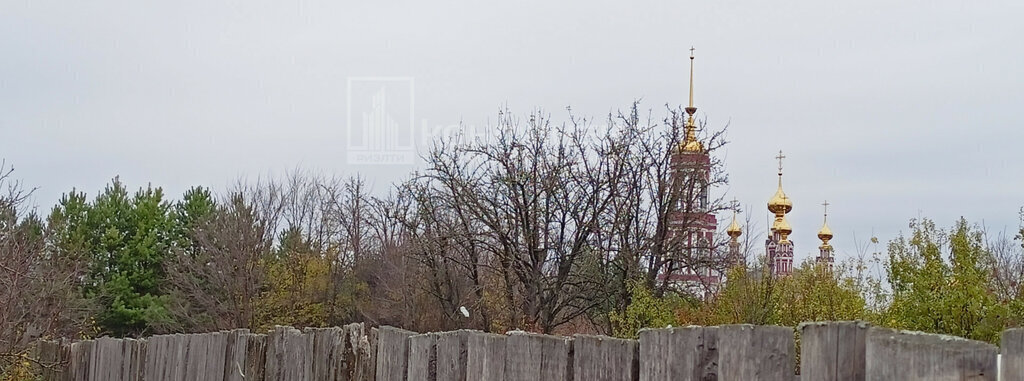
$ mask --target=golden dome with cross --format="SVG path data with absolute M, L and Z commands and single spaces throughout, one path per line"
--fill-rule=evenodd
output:
M 825 209 L 824 216 L 823 225 L 817 234 L 817 236 L 822 242 L 822 246 L 829 246 L 829 240 L 833 239 L 833 234 L 827 224 L 827 208 L 830 204 L 826 201 L 822 204 Z
M 786 195 L 782 187 L 782 161 L 785 157 L 780 149 L 779 155 L 775 158 L 779 160 L 778 175 L 779 177 L 777 190 L 768 203 L 768 210 L 776 215 L 777 218 L 781 217 L 792 210 L 793 205 L 791 200 Z

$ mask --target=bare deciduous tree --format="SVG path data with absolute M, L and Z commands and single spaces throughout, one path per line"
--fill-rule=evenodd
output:
M 635 103 L 629 114 L 611 118 L 607 126 L 595 127 L 590 121 L 570 116 L 567 124 L 553 124 L 547 115 L 536 111 L 524 122 L 503 111 L 499 116 L 495 134 L 489 141 L 466 141 L 456 138 L 439 142 L 427 157 L 428 169 L 408 186 L 415 206 L 406 222 L 414 256 L 427 268 L 429 290 L 446 313 L 465 303 L 480 304 L 486 294 L 501 294 L 503 309 L 512 312 L 501 324 L 547 331 L 586 315 L 609 303 L 628 303 L 627 280 L 641 277 L 661 295 L 673 284 L 658 275 L 686 268 L 711 268 L 721 272 L 726 267 L 718 249 L 726 240 L 717 240 L 695 247 L 677 238 L 670 230 L 699 225 L 697 214 L 718 212 L 726 208 L 719 197 L 706 204 L 703 199 L 709 189 L 727 182 L 719 159 L 710 154 L 705 176 L 680 176 L 672 162 L 678 146 L 681 117 L 675 112 L 662 123 L 640 121 Z M 724 144 L 722 131 L 704 134 L 706 150 L 713 152 Z M 486 282 L 490 275 L 496 282 Z
M 165 327 L 170 331 L 186 328 L 205 331 L 242 327 L 255 329 L 258 324 L 256 319 L 257 305 L 264 282 L 265 270 L 262 260 L 272 248 L 283 206 L 281 188 L 272 182 L 251 185 L 239 184 L 209 217 L 198 222 L 194 230 L 188 233 L 194 244 L 194 252 L 180 252 L 168 261 L 168 278 L 173 294 L 171 309 L 178 327 Z
M 1024 278 L 1024 252 L 1020 243 L 1015 241 L 1012 237 L 1003 231 L 991 237 L 987 232 L 984 234 L 987 257 L 982 259 L 985 267 L 990 273 L 993 290 L 1001 301 L 1006 302 L 1020 299 Z
M 0 188 L 6 188 L 4 193 L 0 195 L 0 370 L 4 369 L 17 356 L 23 355 L 33 341 L 39 338 L 67 337 L 74 338 L 90 334 L 88 317 L 92 307 L 75 286 L 85 271 L 85 266 L 74 251 L 51 250 L 48 246 L 49 231 L 42 221 L 33 213 L 26 214 L 23 209 L 31 191 L 24 188 L 20 182 L 11 178 L 13 169 L 0 162 Z

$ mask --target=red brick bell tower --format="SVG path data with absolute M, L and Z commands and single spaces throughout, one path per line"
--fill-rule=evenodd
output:
M 670 273 L 663 274 L 673 282 L 688 288 L 704 286 L 716 287 L 721 281 L 721 272 L 714 270 L 709 264 L 713 263 L 714 248 L 713 241 L 717 223 L 717 217 L 710 213 L 710 197 L 709 193 L 711 170 L 711 161 L 709 153 L 701 142 L 697 140 L 695 118 L 696 108 L 693 102 L 693 50 L 691 47 L 689 103 L 686 109 L 685 134 L 682 142 L 674 149 L 670 159 L 671 175 L 671 190 L 673 194 L 674 205 L 670 205 L 668 238 L 675 241 L 676 253 L 681 264 Z

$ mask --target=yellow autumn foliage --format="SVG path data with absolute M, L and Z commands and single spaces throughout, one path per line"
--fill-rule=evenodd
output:
M 266 284 L 256 308 L 258 326 L 263 329 L 278 325 L 288 325 L 298 327 L 326 325 L 329 318 L 326 297 L 329 293 L 330 277 L 330 262 L 318 255 L 310 253 L 293 253 L 284 257 L 266 259 Z

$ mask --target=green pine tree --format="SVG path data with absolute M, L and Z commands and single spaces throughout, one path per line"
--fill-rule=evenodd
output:
M 65 195 L 48 217 L 54 234 L 52 245 L 60 252 L 82 256 L 89 264 L 89 271 L 83 285 L 83 292 L 100 306 L 95 320 L 102 332 L 122 336 L 137 336 L 152 330 L 154 326 L 167 322 L 169 316 L 165 307 L 166 300 L 161 289 L 164 274 L 163 263 L 176 239 L 170 203 L 165 201 L 161 189 L 148 186 L 130 196 L 122 183 L 116 178 L 90 203 L 86 203 L 84 194 L 73 191 Z

